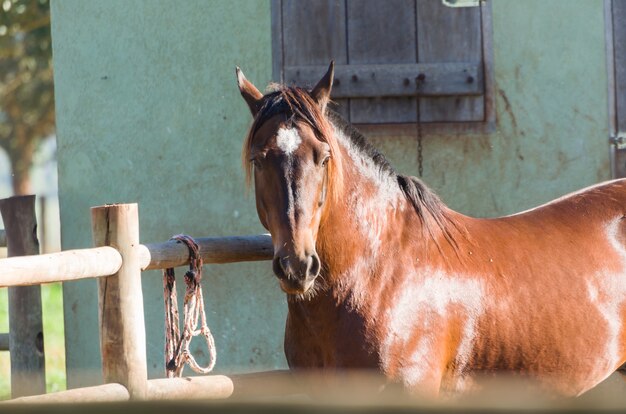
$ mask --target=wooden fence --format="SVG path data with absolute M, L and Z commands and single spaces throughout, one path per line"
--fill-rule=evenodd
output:
M 165 379 L 147 380 L 146 347 L 141 274 L 143 270 L 181 266 L 189 263 L 189 254 L 186 246 L 175 241 L 143 245 L 139 243 L 138 204 L 116 204 L 92 208 L 92 231 L 94 247 L 39 255 L 26 251 L 18 253 L 32 254 L 0 259 L 0 287 L 34 287 L 44 283 L 69 281 L 88 278 L 98 278 L 100 338 L 104 385 L 65 391 L 52 394 L 21 397 L 10 401 L 35 402 L 76 402 L 192 398 L 225 398 L 235 393 L 235 386 L 249 389 L 265 381 L 256 375 L 245 375 L 234 377 L 215 375 L 185 379 Z M 196 239 L 204 263 L 224 263 L 245 261 L 268 260 L 274 255 L 270 235 Z M 290 375 L 287 371 L 268 374 L 277 378 Z M 32 375 L 27 372 L 15 373 L 27 379 Z M 10 241 L 9 226 L 5 226 Z M 12 252 L 9 244 L 10 257 Z
M 0 350 L 10 352 L 11 379 L 11 389 L 13 397 L 45 392 L 45 362 L 42 317 L 41 293 L 40 286 L 19 286 L 15 284 L 9 284 L 8 294 L 9 320 L 9 332 L 0 334 Z M 35 210 L 35 195 L 12 197 L 0 200 L 0 211 L 5 227 L 0 233 L 0 246 L 7 247 L 7 256 L 35 255 L 39 254 L 39 245 L 37 237 L 37 222 Z

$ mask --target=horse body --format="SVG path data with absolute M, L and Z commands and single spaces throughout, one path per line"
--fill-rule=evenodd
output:
M 325 112 L 323 91 L 329 93 L 333 70 L 311 93 L 330 126 L 317 129 L 307 111 L 293 96 L 274 95 L 272 103 L 258 93 L 246 94 L 247 80 L 239 78 L 241 90 L 256 117 L 248 142 L 248 152 L 263 154 L 254 173 L 260 219 L 272 234 L 276 255 L 274 269 L 288 295 L 289 310 L 285 335 L 285 352 L 290 367 L 319 369 L 362 368 L 380 370 L 388 380 L 402 382 L 407 388 L 421 394 L 464 391 L 473 387 L 475 378 L 502 372 L 523 375 L 565 395 L 578 395 L 600 382 L 626 362 L 626 223 L 626 180 L 619 180 L 599 185 L 517 215 L 493 219 L 475 219 L 447 209 L 418 179 L 397 175 L 381 156 L 338 118 Z M 334 170 L 316 160 L 320 152 L 328 151 L 329 144 Z M 270 188 L 278 194 L 274 206 L 266 194 Z M 283 99 L 297 116 L 285 116 Z M 325 197 L 327 189 L 341 191 L 334 197 Z M 332 182 L 335 175 L 341 177 L 341 185 Z M 283 109 L 271 111 L 274 104 Z
M 285 345 L 289 362 L 292 367 L 325 368 L 352 367 L 382 369 L 386 375 L 422 392 L 443 389 L 459 392 L 472 383 L 472 375 L 499 372 L 519 373 L 544 381 L 559 392 L 576 395 L 592 387 L 618 368 L 625 360 L 623 320 L 626 315 L 626 251 L 622 242 L 626 196 L 626 181 L 620 180 L 579 193 L 522 214 L 495 219 L 474 219 L 447 210 L 451 221 L 462 230 L 455 239 L 457 246 L 450 246 L 440 234 L 424 238 L 423 225 L 391 176 L 381 177 L 376 165 L 370 165 L 372 180 L 353 187 L 346 199 L 350 208 L 335 210 L 320 229 L 318 254 L 326 265 L 327 291 L 310 301 L 290 301 Z M 338 135 L 346 156 L 357 157 L 356 164 L 364 165 L 357 154 L 350 152 L 348 138 Z M 371 193 L 386 191 L 377 201 Z M 348 178 L 356 171 L 344 171 Z M 389 190 L 395 183 L 396 191 Z

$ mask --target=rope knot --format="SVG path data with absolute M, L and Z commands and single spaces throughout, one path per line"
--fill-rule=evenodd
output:
M 190 270 L 186 272 L 184 277 L 185 279 L 186 284 L 193 286 L 194 290 L 200 283 L 200 281 L 198 277 L 198 273 L 194 270 Z

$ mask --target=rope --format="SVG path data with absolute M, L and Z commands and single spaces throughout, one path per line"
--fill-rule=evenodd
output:
M 184 243 L 189 250 L 190 262 L 189 269 L 184 276 L 186 287 L 184 302 L 184 320 L 181 334 L 179 330 L 179 318 L 174 268 L 164 269 L 163 277 L 165 314 L 165 364 L 167 377 L 181 377 L 185 364 L 189 365 L 191 369 L 197 373 L 206 374 L 213 370 L 216 360 L 216 350 L 213 336 L 207 324 L 201 285 L 202 269 L 202 261 L 197 243 L 189 235 L 175 235 L 171 240 Z M 189 349 L 192 338 L 201 334 L 204 335 L 209 353 L 209 364 L 205 367 L 199 366 Z M 201 323 L 200 329 L 197 329 L 199 319 Z

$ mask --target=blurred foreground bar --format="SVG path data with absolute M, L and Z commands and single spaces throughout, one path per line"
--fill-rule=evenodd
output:
M 435 401 L 407 395 L 399 384 L 385 384 L 384 378 L 371 372 L 351 371 L 346 372 L 294 373 L 286 370 L 232 375 L 216 375 L 171 379 L 154 379 L 148 381 L 148 401 L 130 402 L 127 390 L 117 383 L 66 391 L 39 397 L 27 397 L 0 404 L 0 412 L 23 413 L 70 413 L 88 412 L 92 414 L 115 412 L 148 413 L 248 413 L 360 413 L 372 413 L 541 413 L 626 412 L 626 382 L 617 374 L 584 396 L 577 398 L 559 398 L 539 392 L 532 384 L 515 378 L 489 378 L 480 381 L 482 390 L 465 397 Z

